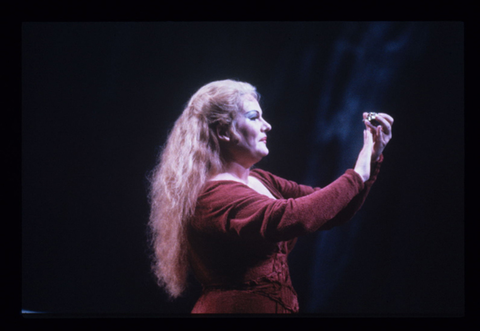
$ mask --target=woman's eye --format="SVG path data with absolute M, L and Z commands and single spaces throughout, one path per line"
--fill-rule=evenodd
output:
M 247 113 L 247 118 L 250 120 L 254 121 L 260 119 L 261 116 L 260 115 L 257 111 L 253 111 L 248 114 Z

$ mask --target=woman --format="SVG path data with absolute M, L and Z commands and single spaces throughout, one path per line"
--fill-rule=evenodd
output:
M 203 287 L 202 294 L 191 313 L 295 313 L 299 311 L 297 297 L 289 276 L 287 257 L 299 236 L 321 230 L 329 229 L 350 219 L 362 205 L 378 173 L 383 157 L 382 152 L 391 137 L 392 118 L 386 114 L 378 114 L 376 119 L 380 124 L 377 128 L 364 118 L 366 127 L 363 134 L 364 144 L 354 167 L 325 188 L 313 188 L 280 178 L 266 171 L 251 168 L 268 153 L 267 134 L 272 127 L 264 120 L 257 91 L 251 84 L 230 80 L 211 82 L 199 89 L 192 97 L 170 134 L 157 166 L 153 172 L 150 198 L 151 204 L 150 226 L 154 251 L 154 270 L 160 285 L 174 298 L 183 294 L 191 270 Z

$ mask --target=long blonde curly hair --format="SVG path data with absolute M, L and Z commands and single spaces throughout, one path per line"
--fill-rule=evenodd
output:
M 192 96 L 183 112 L 176 122 L 159 157 L 157 165 L 151 172 L 149 199 L 151 209 L 149 221 L 150 241 L 153 251 L 153 270 L 159 286 L 163 287 L 172 299 L 180 296 L 186 289 L 189 270 L 188 257 L 189 246 L 186 235 L 186 225 L 193 215 L 199 193 L 208 179 L 222 171 L 223 165 L 219 142 L 216 135 L 216 127 L 220 125 L 229 130 L 233 137 L 237 136 L 235 126 L 237 113 L 243 106 L 243 96 L 251 95 L 258 100 L 260 96 L 252 85 L 234 80 L 213 81 L 202 87 Z

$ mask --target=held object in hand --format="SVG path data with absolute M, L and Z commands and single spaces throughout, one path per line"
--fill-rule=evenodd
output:
M 367 122 L 368 120 L 373 126 L 377 126 L 380 125 L 380 121 L 379 123 L 376 119 L 377 113 L 373 112 L 369 112 L 366 118 Z

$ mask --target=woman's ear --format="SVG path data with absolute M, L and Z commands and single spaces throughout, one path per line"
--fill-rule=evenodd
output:
M 217 137 L 220 141 L 229 142 L 230 142 L 231 138 L 230 136 L 230 132 L 227 126 L 221 125 L 217 125 L 216 128 L 216 133 Z

